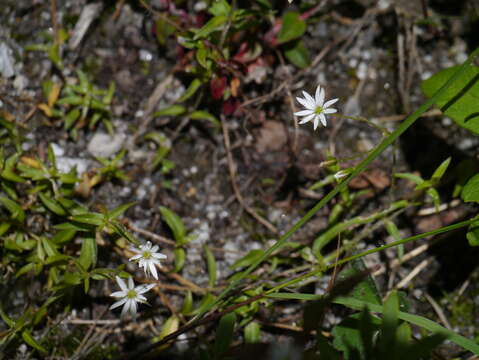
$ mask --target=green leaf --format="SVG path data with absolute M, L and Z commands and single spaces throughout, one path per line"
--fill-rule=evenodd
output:
M 256 322 L 253 321 L 246 325 L 244 329 L 244 334 L 245 342 L 250 344 L 255 343 L 259 343 L 260 341 L 260 325 Z
M 138 240 L 120 223 L 116 221 L 114 221 L 110 223 L 110 225 L 115 233 L 120 236 L 124 238 L 128 241 L 136 245 L 137 246 L 140 244 Z
M 1 196 L 0 197 L 0 203 L 4 205 L 11 214 L 11 217 L 16 220 L 22 223 L 25 219 L 25 214 L 21 206 L 14 201 L 8 198 Z
M 295 12 L 286 12 L 283 16 L 282 25 L 277 38 L 277 43 L 282 44 L 298 38 L 302 36 L 305 32 L 306 28 L 306 22 L 300 18 L 299 13 Z
M 397 295 L 397 291 L 393 290 L 384 303 L 383 308 L 383 320 L 381 328 L 381 335 L 379 345 L 379 350 L 382 354 L 382 358 L 386 357 L 390 350 L 395 347 L 395 340 L 396 331 L 398 327 L 399 323 L 398 319 L 399 307 L 399 299 Z
M 88 237 L 83 239 L 80 253 L 79 262 L 85 269 L 89 269 L 91 267 L 95 267 L 97 259 L 97 245 L 95 237 Z
M 466 237 L 468 241 L 470 246 L 479 246 L 479 220 L 471 224 L 466 235 Z
M 167 107 L 157 111 L 153 113 L 154 118 L 155 117 L 164 116 L 178 116 L 183 114 L 186 112 L 186 108 L 184 106 L 180 105 L 174 105 Z
M 291 63 L 300 68 L 303 69 L 309 66 L 311 62 L 308 49 L 307 49 L 302 41 L 298 40 L 293 42 L 285 47 L 284 53 L 286 57 Z
M 166 222 L 171 230 L 176 241 L 177 245 L 182 245 L 186 243 L 186 231 L 183 223 L 180 217 L 172 211 L 165 207 L 161 206 L 160 211 L 164 221 Z
M 381 305 L 381 297 L 374 281 L 374 280 L 370 274 L 362 280 L 362 281 L 358 283 L 350 293 L 350 296 L 357 299 Z M 338 276 L 338 280 L 345 280 L 353 276 L 363 273 L 366 269 L 363 259 L 356 259 L 351 262 L 351 267 L 344 270 L 340 272 Z
M 364 316 L 363 313 L 357 313 L 346 318 L 333 328 L 332 334 L 334 339 L 333 344 L 335 348 L 343 352 L 345 359 L 365 359 L 365 348 L 361 331 L 361 318 Z M 368 324 L 368 327 L 374 329 L 372 332 L 377 329 L 380 322 L 378 318 L 370 317 L 371 323 Z
M 136 204 L 136 202 L 131 202 L 121 205 L 114 209 L 108 212 L 107 215 L 106 215 L 108 219 L 115 219 L 124 213 L 127 209 Z
M 204 250 L 207 263 L 207 266 L 209 279 L 208 283 L 209 287 L 213 287 L 215 285 L 217 277 L 217 268 L 215 259 L 213 254 L 206 244 L 205 246 L 204 244 Z
M 29 330 L 24 330 L 21 335 L 24 341 L 33 348 L 42 353 L 47 354 L 48 352 L 45 348 L 38 343 L 32 336 Z
M 236 314 L 233 312 L 225 315 L 220 319 L 218 327 L 216 331 L 216 335 L 214 349 L 215 358 L 218 359 L 224 352 L 228 350 L 233 338 L 234 328 L 236 320 Z
M 185 101 L 195 94 L 196 92 L 200 87 L 202 83 L 201 82 L 198 78 L 195 78 L 190 84 L 183 95 L 176 101 L 179 102 L 183 102 Z
M 176 248 L 174 251 L 174 267 L 172 271 L 175 272 L 179 272 L 184 266 L 186 258 L 186 253 L 184 249 L 182 248 Z
M 194 40 L 198 40 L 198 39 L 207 37 L 209 34 L 215 31 L 221 30 L 224 23 L 225 24 L 228 20 L 228 16 L 224 15 L 218 15 L 220 16 L 215 16 L 208 21 L 203 27 L 196 31 L 196 33 L 194 37 Z M 180 102 L 183 101 L 182 99 Z
M 449 157 L 439 165 L 437 169 L 434 172 L 431 178 L 431 180 L 434 182 L 432 183 L 437 183 L 443 176 L 447 169 L 451 161 L 451 157 Z
M 187 291 L 187 292 L 183 301 L 183 304 L 181 310 L 180 309 L 181 314 L 185 315 L 189 315 L 191 313 L 193 306 L 193 297 L 191 291 Z
M 46 195 L 42 193 L 38 193 L 38 195 L 41 201 L 46 208 L 55 214 L 61 216 L 65 216 L 68 214 L 67 213 L 63 207 L 55 200 L 49 196 Z
M 232 270 L 243 267 L 249 266 L 253 263 L 263 255 L 263 250 L 257 249 L 253 250 L 250 251 L 250 252 L 230 266 L 231 271 Z
M 418 185 L 420 185 L 426 181 L 419 176 L 414 174 L 408 173 L 395 173 L 393 177 L 406 179 Z
M 463 189 L 461 193 L 461 198 L 462 198 L 464 202 L 475 202 L 479 203 L 479 174 L 476 174 L 476 175 L 469 179 Z
M 214 16 L 226 16 L 230 15 L 231 7 L 226 0 L 215 0 L 211 5 L 208 10 L 209 13 Z
M 451 330 L 449 330 L 434 322 L 426 318 L 408 313 L 399 311 L 397 315 L 399 319 L 403 320 L 423 328 L 434 333 L 444 334 L 447 339 L 455 343 L 465 349 L 470 351 L 476 355 L 479 355 L 479 344 L 460 335 Z M 367 306 L 371 312 L 383 313 L 383 308 L 382 306 L 351 298 L 341 297 L 334 300 L 332 302 L 339 304 L 355 309 L 360 310 Z
M 479 134 L 479 67 L 471 65 L 469 65 L 456 81 L 453 82 L 440 97 L 436 100 L 435 104 L 442 110 L 444 114 L 452 118 L 458 125 L 467 129 L 476 134 Z M 437 73 L 428 79 L 422 82 L 422 90 L 426 96 L 432 97 L 434 93 L 446 83 L 461 66 L 453 66 Z
M 97 226 L 102 226 L 105 222 L 105 215 L 98 213 L 88 213 L 86 214 L 74 215 L 70 217 L 73 221 L 81 223 L 86 224 Z
M 191 312 L 191 315 L 195 315 L 199 313 L 201 313 L 213 303 L 215 303 L 214 302 L 216 298 L 213 294 L 209 293 L 205 295 L 204 295 L 199 305 L 195 310 Z
M 69 260 L 70 260 L 70 256 L 61 254 L 56 254 L 58 255 L 49 256 L 46 261 L 45 264 L 48 265 L 63 265 L 68 264 Z
M 219 127 L 221 125 L 218 119 L 213 115 L 206 111 L 201 110 L 197 110 L 188 115 L 190 116 L 189 117 L 194 120 L 206 120 L 212 122 L 214 125 Z

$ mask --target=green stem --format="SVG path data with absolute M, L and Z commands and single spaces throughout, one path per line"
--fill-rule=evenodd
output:
M 419 239 L 443 233 L 465 227 L 473 223 L 479 219 L 476 216 L 475 218 L 454 224 L 434 230 L 416 235 L 403 239 L 372 249 L 362 252 L 340 260 L 327 266 L 324 268 L 313 270 L 294 279 L 289 280 L 276 286 L 265 292 L 266 295 L 277 291 L 285 287 L 293 285 L 306 279 L 312 276 L 314 276 L 351 261 L 365 256 L 371 254 L 382 251 L 386 249 Z

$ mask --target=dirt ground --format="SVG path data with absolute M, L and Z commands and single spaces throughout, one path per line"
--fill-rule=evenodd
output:
M 85 5 L 95 3 L 82 0 L 57 1 L 54 12 L 49 1 L 3 0 L 0 6 L 0 45 L 8 51 L 13 73 L 0 75 L 0 113 L 12 115 L 23 127 L 26 138 L 23 149 L 33 154 L 45 154 L 48 144 L 55 144 L 63 167 L 74 165 L 87 171 L 99 166 L 94 155 L 114 156 L 122 147 L 128 150 L 121 164 L 130 181 L 111 180 L 93 188 L 90 196 L 80 199 L 91 208 L 112 208 L 134 200 L 137 204 L 124 213 L 137 237 L 154 242 L 153 233 L 171 239 L 171 232 L 161 218 L 160 206 L 168 207 L 180 216 L 189 232 L 197 236 L 188 245 L 185 265 L 179 278 L 171 274 L 174 247 L 164 241 L 160 246 L 168 257 L 161 275 L 161 296 L 149 301 L 154 315 L 146 322 L 118 327 L 117 314 L 107 310 L 113 285 L 103 281 L 93 285 L 88 297 L 80 297 L 71 313 L 50 320 L 60 337 L 82 340 L 76 358 L 109 346 L 128 352 L 147 342 L 153 331 L 157 332 L 172 309 L 180 309 L 184 296 L 173 287 L 208 288 L 208 276 L 203 249 L 206 243 L 217 260 L 218 287 L 225 285 L 233 271 L 230 266 L 251 250 L 266 249 L 324 195 L 329 186 L 313 191 L 309 187 L 331 174 L 321 164 L 332 154 L 352 166 L 382 139 L 382 133 L 365 122 L 330 117 L 328 126 L 314 132 L 311 126 L 296 126 L 293 114 L 300 106 L 294 99 L 303 90 L 312 92 L 318 83 L 326 88 L 327 98 L 338 97 L 340 113 L 367 118 L 388 132 L 425 100 L 420 87 L 421 81 L 447 67 L 461 63 L 478 44 L 479 3 L 475 1 L 425 1 L 427 8 L 423 9 L 421 1 L 391 0 L 326 0 L 320 15 L 309 23 L 304 41 L 312 56 L 312 66 L 302 70 L 279 61 L 259 67 L 241 86 L 240 109 L 235 115 L 223 115 L 220 102 L 211 105 L 210 111 L 223 120 L 223 129 L 204 121 L 165 116 L 153 117 L 152 112 L 173 104 L 187 88 L 190 78 L 177 70 L 178 45 L 170 38 L 163 47 L 155 40 L 153 14 L 134 1 L 97 1 L 99 8 L 83 37 L 74 45 L 75 26 Z M 397 254 L 396 249 L 366 258 L 367 265 L 385 265 L 375 278 L 383 295 L 419 268 L 418 274 L 401 285 L 411 304 L 411 311 L 441 322 L 448 318 L 452 328 L 469 338 L 477 337 L 478 304 L 477 269 L 478 249 L 468 247 L 463 233 L 456 232 L 440 238 L 397 268 L 389 267 Z M 372 164 L 365 174 L 351 184 L 352 191 L 371 190 L 343 218 L 367 215 L 412 192 L 412 184 L 391 177 L 392 172 L 416 172 L 426 178 L 452 153 L 452 168 L 465 159 L 477 160 L 479 140 L 433 109 Z M 71 138 L 61 122 L 48 119 L 37 107 L 44 99 L 41 83 L 46 80 L 68 81 L 79 67 L 86 72 L 98 87 L 105 88 L 114 80 L 117 88 L 112 102 L 114 137 L 105 142 L 100 137 L 108 132 L 101 124 L 92 129 L 80 129 L 77 140 Z M 452 201 L 453 180 L 443 183 L 441 203 L 452 205 L 436 214 L 429 203 L 402 212 L 395 220 L 404 237 L 463 220 L 478 210 Z M 283 302 L 274 307 L 267 306 L 257 315 L 263 325 L 263 342 L 287 339 L 300 323 L 302 314 L 301 303 Z M 25 50 L 28 45 L 45 43 L 57 25 L 68 30 L 70 37 L 62 48 L 63 73 L 54 67 L 45 52 Z M 2 295 L 2 302 L 9 302 L 12 314 L 43 293 L 31 278 L 8 282 L 16 290 Z M 175 166 L 168 174 L 150 168 L 157 148 L 143 136 L 152 131 L 164 134 L 172 146 L 168 158 Z M 289 240 L 297 244 L 310 244 L 327 225 L 334 202 L 324 208 Z M 354 252 L 393 241 L 384 230 L 368 226 L 360 229 L 362 238 Z M 294 252 L 279 268 L 300 271 L 302 253 Z M 100 259 L 105 267 L 126 263 L 117 253 L 102 253 Z M 308 290 L 321 295 L 331 279 L 326 276 L 307 285 Z M 325 329 L 337 323 L 346 311 L 334 308 L 325 319 Z M 210 327 L 186 334 L 194 342 L 204 335 L 211 336 Z M 184 337 L 170 351 L 170 356 L 189 346 Z M 429 242 L 423 239 L 405 247 L 406 254 Z M 16 351 L 19 359 L 29 352 L 24 345 Z M 425 12 L 436 21 L 434 27 L 424 19 Z M 455 347 L 445 344 L 444 359 Z M 184 6 L 194 12 L 194 2 L 188 0 Z M 82 320 L 101 319 L 104 323 L 87 322 Z M 248 208 L 265 221 L 250 215 Z M 437 313 L 437 302 L 444 313 Z

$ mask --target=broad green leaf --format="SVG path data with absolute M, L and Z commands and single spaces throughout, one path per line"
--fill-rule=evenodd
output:
M 198 78 L 195 78 L 190 84 L 183 95 L 176 101 L 179 102 L 183 102 L 190 98 L 192 96 L 193 96 L 200 87 L 202 83 L 201 82 Z
M 479 174 L 476 174 L 476 175 L 469 179 L 463 189 L 461 193 L 461 198 L 462 198 L 464 202 L 475 202 L 479 203 Z
M 471 65 L 469 65 L 457 80 L 452 83 L 446 90 L 443 95 L 439 97 L 435 104 L 442 110 L 444 114 L 452 118 L 458 125 L 467 129 L 476 134 L 479 134 L 479 67 Z M 432 97 L 437 90 L 445 84 L 461 66 L 453 66 L 435 74 L 428 79 L 422 82 L 422 90 L 426 96 Z
M 180 217 L 172 211 L 165 207 L 161 206 L 160 211 L 164 221 L 166 222 L 171 230 L 176 241 L 178 245 L 182 245 L 186 243 L 186 231 L 183 223 Z
M 209 6 L 208 11 L 211 15 L 216 16 L 228 16 L 231 10 L 231 7 L 226 0 L 214 0 L 210 7 Z
M 234 328 L 236 320 L 236 313 L 232 312 L 225 315 L 220 319 L 219 324 L 216 331 L 216 335 L 214 348 L 215 358 L 219 359 L 224 352 L 227 351 L 233 339 Z
M 379 345 L 379 350 L 382 354 L 384 358 L 388 353 L 395 345 L 395 341 L 396 331 L 399 324 L 398 318 L 399 308 L 399 299 L 397 295 L 397 291 L 393 290 L 384 303 L 383 308 L 383 320 L 381 328 L 381 335 Z
M 365 348 L 361 332 L 361 328 L 363 324 L 361 324 L 361 318 L 364 316 L 363 313 L 356 313 L 346 318 L 333 328 L 332 334 L 334 339 L 333 344 L 335 348 L 343 352 L 344 356 L 344 359 L 365 359 Z M 380 322 L 378 318 L 370 317 L 371 323 L 367 326 L 376 330 Z M 360 354 L 360 358 L 356 356 Z
M 460 335 L 451 330 L 446 329 L 437 323 L 426 318 L 408 313 L 399 311 L 398 314 L 398 318 L 423 328 L 431 332 L 445 335 L 447 339 L 455 343 L 465 349 L 470 351 L 476 355 L 479 355 L 479 344 Z M 339 304 L 355 309 L 360 310 L 367 306 L 371 312 L 383 313 L 383 308 L 382 306 L 351 298 L 341 297 L 334 300 L 332 302 Z
M 479 220 L 470 225 L 470 226 L 466 235 L 466 237 L 468 241 L 470 246 L 479 246 Z
M 245 342 L 250 344 L 255 343 L 259 343 L 260 341 L 260 326 L 257 322 L 253 321 L 246 325 L 244 329 L 244 334 Z
M 370 274 L 362 280 L 362 281 L 358 283 L 350 293 L 350 296 L 357 299 L 381 305 L 381 297 L 374 281 L 374 280 Z M 338 276 L 338 280 L 346 280 L 354 275 L 358 275 L 366 270 L 366 267 L 362 259 L 356 259 L 360 261 L 355 260 L 351 262 L 351 267 L 344 270 L 340 272 Z
M 216 284 L 217 274 L 217 270 L 216 261 L 213 254 L 206 244 L 205 246 L 204 244 L 205 259 L 206 258 L 208 273 L 209 279 L 208 284 L 211 288 L 212 287 Z
M 282 24 L 281 28 L 278 34 L 277 41 L 278 44 L 282 44 L 298 38 L 302 36 L 305 32 L 306 28 L 306 22 L 300 18 L 299 13 L 295 12 L 288 12 L 283 15 Z
M 153 113 L 154 118 L 155 117 L 164 116 L 178 116 L 183 114 L 186 112 L 186 108 L 184 106 L 180 105 L 174 105 L 167 107 L 157 111 Z
M 300 68 L 303 69 L 309 66 L 311 62 L 308 49 L 307 49 L 302 41 L 298 40 L 286 45 L 285 48 L 284 53 L 286 57 L 291 63 Z
M 194 36 L 194 40 L 198 40 L 198 39 L 206 37 L 211 33 L 222 29 L 224 24 L 228 21 L 228 16 L 224 15 L 218 15 L 220 16 L 215 16 L 208 21 L 203 27 L 196 31 L 196 33 Z
M 56 254 L 58 255 L 49 256 L 46 261 L 45 264 L 48 265 L 63 265 L 68 264 L 69 260 L 70 260 L 70 256 L 61 254 Z

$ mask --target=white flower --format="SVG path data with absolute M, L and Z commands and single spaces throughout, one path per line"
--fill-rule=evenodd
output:
M 110 306 L 110 310 L 118 307 L 124 305 L 121 313 L 121 317 L 125 316 L 127 312 L 130 312 L 134 319 L 136 317 L 137 309 L 137 303 L 147 303 L 146 298 L 142 294 L 150 290 L 155 284 L 142 285 L 135 287 L 133 279 L 130 277 L 128 280 L 128 287 L 126 284 L 120 277 L 116 276 L 116 280 L 118 284 L 122 291 L 113 292 L 110 296 L 118 298 L 122 298 Z
M 307 92 L 303 91 L 304 98 L 296 97 L 297 101 L 305 107 L 306 109 L 294 113 L 294 115 L 304 117 L 299 124 L 303 124 L 313 120 L 314 126 L 314 130 L 316 130 L 320 120 L 322 125 L 326 127 L 326 118 L 325 114 L 330 114 L 338 112 L 336 109 L 329 107 L 338 101 L 338 98 L 334 99 L 324 102 L 325 98 L 325 93 L 323 88 L 318 84 L 314 98 L 310 95 Z
M 168 257 L 161 253 L 157 252 L 159 248 L 158 245 L 152 246 L 151 242 L 148 241 L 145 245 L 140 245 L 139 248 L 132 247 L 130 250 L 138 254 L 129 259 L 129 261 L 135 261 L 139 260 L 139 266 L 143 267 L 145 274 L 151 273 L 154 278 L 158 281 L 158 276 L 156 268 L 156 264 L 161 267 L 160 259 L 165 259 Z
M 350 173 L 346 170 L 341 170 L 339 171 L 334 174 L 334 178 L 338 181 L 342 178 L 347 176 Z

